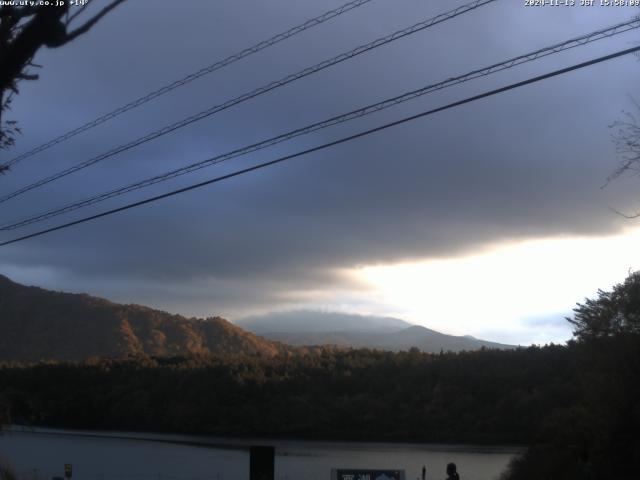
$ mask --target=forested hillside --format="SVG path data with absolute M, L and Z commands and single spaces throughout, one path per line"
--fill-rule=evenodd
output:
M 283 347 L 243 330 L 220 317 L 203 319 L 189 318 L 137 305 L 121 305 L 88 295 L 57 292 L 20 285 L 0 275 L 0 360 L 36 361 L 41 359 L 84 360 L 93 357 L 117 357 L 142 354 L 160 356 L 190 355 L 194 354 L 257 353 L 265 355 L 276 355 Z

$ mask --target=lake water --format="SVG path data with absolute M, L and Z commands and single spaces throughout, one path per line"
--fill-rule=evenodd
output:
M 458 445 L 441 445 L 331 442 L 244 440 L 189 436 L 37 429 L 28 430 L 16 428 L 0 434 L 0 457 L 8 461 L 26 479 L 50 479 L 54 476 L 62 476 L 65 462 L 73 464 L 73 480 L 232 480 L 249 480 L 249 445 L 272 445 L 276 447 L 275 476 L 277 480 L 329 480 L 333 468 L 405 469 L 407 480 L 419 478 L 422 466 L 426 464 L 428 480 L 445 478 L 446 463 L 456 462 L 462 480 L 496 480 L 518 450 L 507 447 L 478 447 Z

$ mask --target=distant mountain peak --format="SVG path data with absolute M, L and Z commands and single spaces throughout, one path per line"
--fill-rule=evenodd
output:
M 274 332 L 295 332 L 299 333 L 341 331 L 374 331 L 387 332 L 398 331 L 413 325 L 399 318 L 370 315 L 364 315 L 331 311 L 313 310 L 290 310 L 259 315 L 237 320 L 236 324 L 257 334 L 264 334 Z
M 412 325 L 404 330 L 404 332 L 409 333 L 420 333 L 429 332 L 437 334 L 441 334 L 441 333 L 423 326 L 421 325 Z
M 235 323 L 266 338 L 296 346 L 325 345 L 359 348 L 374 348 L 384 350 L 407 350 L 414 347 L 426 352 L 437 353 L 443 351 L 477 350 L 483 347 L 507 349 L 513 346 L 480 340 L 470 336 L 455 336 L 442 333 L 420 325 L 414 325 L 396 318 L 371 316 L 330 312 L 304 310 L 275 313 L 243 319 Z

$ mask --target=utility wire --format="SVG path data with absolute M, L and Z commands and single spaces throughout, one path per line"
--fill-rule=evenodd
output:
M 0 243 L 0 247 L 8 245 L 107 216 L 170 197 L 264 168 L 289 160 L 326 149 L 350 141 L 427 116 L 524 86 L 623 56 L 640 51 L 640 45 L 607 55 L 518 82 L 433 109 L 370 129 L 327 143 L 250 167 L 246 168 L 208 180 L 116 208 L 80 219 L 53 227 L 42 230 Z
M 394 41 L 451 19 L 497 0 L 477 0 L 437 16 L 386 36 L 324 61 L 244 94 L 155 131 L 126 144 L 117 147 L 109 151 L 30 184 L 10 193 L 0 197 L 0 204 L 17 196 L 66 176 L 93 165 L 108 158 L 155 139 L 239 104 L 305 77 Z
M 242 59 L 274 45 L 297 34 L 321 24 L 340 15 L 370 2 L 372 0 L 353 0 L 337 8 L 324 13 L 286 31 L 273 36 L 224 59 L 216 62 L 154 91 L 76 128 L 66 133 L 17 156 L 3 163 L 0 167 L 10 167 L 23 160 L 39 153 L 110 120 L 124 113 L 170 92 L 190 82 L 234 63 Z
M 179 168 L 75 202 L 31 216 L 27 218 L 0 226 L 0 231 L 12 230 L 42 221 L 140 189 L 210 166 L 266 148 L 299 136 L 362 117 L 435 91 L 440 90 L 484 76 L 488 75 L 553 54 L 626 32 L 640 27 L 640 19 L 635 19 L 630 21 L 597 31 L 522 55 L 434 84 L 340 115 L 238 149 Z

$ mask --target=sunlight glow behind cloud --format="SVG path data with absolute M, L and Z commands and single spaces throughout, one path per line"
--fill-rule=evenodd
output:
M 356 272 L 356 276 L 369 284 L 380 302 L 396 308 L 398 314 L 411 321 L 448 333 L 482 335 L 491 332 L 493 339 L 498 334 L 504 342 L 509 340 L 524 344 L 533 342 L 566 340 L 568 336 L 562 318 L 569 313 L 576 303 L 594 295 L 598 288 L 607 289 L 616 283 L 623 281 L 629 270 L 640 269 L 640 229 L 634 229 L 615 236 L 592 238 L 552 238 L 496 245 L 482 253 L 455 258 L 419 261 L 394 265 L 364 267 Z M 553 316 L 559 318 L 555 338 L 543 338 L 539 330 L 543 324 L 554 324 Z

